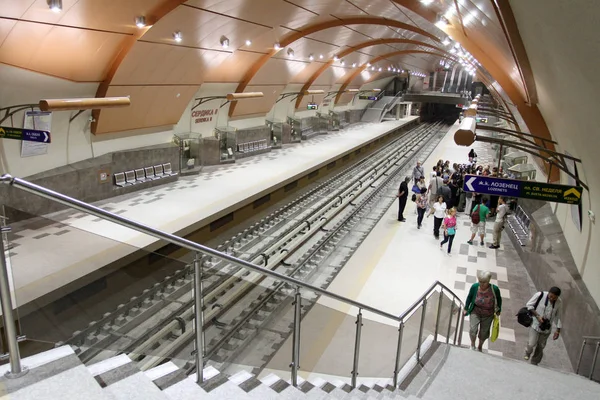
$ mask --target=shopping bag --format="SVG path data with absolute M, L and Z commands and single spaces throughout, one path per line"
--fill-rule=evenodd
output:
M 500 323 L 500 318 L 498 315 L 494 315 L 494 317 L 492 325 L 491 338 L 490 337 L 491 342 L 495 342 L 497 339 L 499 335 Z

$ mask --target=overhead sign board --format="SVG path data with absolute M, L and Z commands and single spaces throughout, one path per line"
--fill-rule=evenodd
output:
M 377 100 L 377 97 L 375 96 L 359 95 L 359 100 L 369 100 L 374 101 L 372 100 Z
M 479 123 L 479 122 L 484 123 L 488 123 L 488 118 L 486 117 L 476 117 L 476 122 Z
M 307 108 L 309 110 L 316 110 L 318 109 L 318 105 L 315 103 L 308 103 Z
M 51 139 L 50 132 L 48 131 L 37 130 L 8 127 L 0 127 L 0 138 L 20 140 L 25 141 L 29 141 L 43 143 L 50 143 Z
M 583 188 L 578 186 L 561 185 L 519 180 L 498 178 L 483 176 L 465 175 L 463 190 L 469 192 L 473 192 L 490 195 L 525 198 L 546 201 L 570 204 L 580 204 Z

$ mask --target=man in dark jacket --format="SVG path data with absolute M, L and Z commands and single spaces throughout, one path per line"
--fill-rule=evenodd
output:
M 400 185 L 398 193 L 399 202 L 398 221 L 405 222 L 406 220 L 403 215 L 407 200 L 409 191 L 408 187 L 408 183 L 411 178 L 407 176 Z
M 448 185 L 449 182 L 447 178 L 443 180 L 443 184 L 439 189 L 439 190 L 438 194 L 444 197 L 444 203 L 445 201 L 448 210 L 453 207 L 452 206 L 452 193 L 450 188 Z

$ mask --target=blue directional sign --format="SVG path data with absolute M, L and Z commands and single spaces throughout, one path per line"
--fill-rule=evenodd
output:
M 509 197 L 516 197 L 572 204 L 580 204 L 583 188 L 578 186 L 572 186 L 542 183 L 539 182 L 497 178 L 485 176 L 469 175 L 465 175 L 463 190 L 482 194 Z
M 44 143 L 50 143 L 51 139 L 50 132 L 46 131 L 39 130 L 25 129 L 10 127 L 0 127 L 0 138 L 12 139 L 19 140 L 30 141 Z

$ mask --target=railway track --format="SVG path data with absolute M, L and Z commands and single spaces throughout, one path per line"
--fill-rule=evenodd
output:
M 412 159 L 427 149 L 432 150 L 434 140 L 444 127 L 441 123 L 419 125 L 376 153 L 330 178 L 216 247 L 221 251 L 237 257 L 321 286 L 326 287 L 394 199 L 398 177 L 407 169 L 412 169 Z M 149 369 L 171 358 L 183 365 L 192 358 L 193 322 L 192 267 L 186 266 L 103 317 L 83 330 L 74 333 L 67 343 L 73 345 L 82 360 L 91 363 L 121 353 L 126 353 L 139 363 L 141 369 Z M 271 321 L 274 315 L 289 304 L 291 289 L 281 282 L 209 257 L 202 257 L 205 315 L 206 356 L 221 367 L 234 363 L 241 350 L 247 347 Z M 317 298 L 308 293 L 305 312 Z

